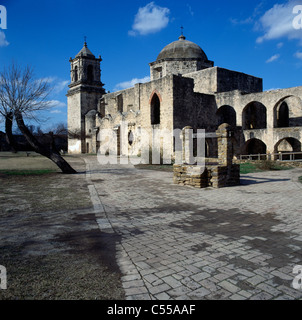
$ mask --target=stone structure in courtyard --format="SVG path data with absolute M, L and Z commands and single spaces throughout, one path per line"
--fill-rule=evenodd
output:
M 68 93 L 68 126 L 69 134 L 68 147 L 69 153 L 95 153 L 104 142 L 97 138 L 102 129 L 110 129 L 116 132 L 117 153 L 122 156 L 125 152 L 131 155 L 140 155 L 143 147 L 149 147 L 141 144 L 140 136 L 132 133 L 143 131 L 149 135 L 151 145 L 153 129 L 163 129 L 169 132 L 189 126 L 194 130 L 201 129 L 214 133 L 222 123 L 228 123 L 233 133 L 232 140 L 232 153 L 236 156 L 250 154 L 276 153 L 289 151 L 300 152 L 302 137 L 302 87 L 297 87 L 263 92 L 263 82 L 261 78 L 216 66 L 198 45 L 188 40 L 183 35 L 177 40 L 167 45 L 159 54 L 156 60 L 150 64 L 150 82 L 140 83 L 131 88 L 112 93 L 106 93 L 102 85 L 100 67 L 101 57 L 96 58 L 88 48 L 86 43 L 74 59 L 70 58 L 71 72 L 71 82 Z M 206 157 L 218 157 L 218 139 L 206 137 Z M 126 146 L 120 147 L 122 122 L 127 124 L 128 140 Z M 170 148 L 173 155 L 174 149 L 173 135 L 168 146 L 162 145 L 161 148 Z
M 208 187 L 219 188 L 238 185 L 240 184 L 240 164 L 233 164 L 233 144 L 232 140 L 233 132 L 231 126 L 225 123 L 220 125 L 216 133 L 218 154 L 218 158 L 210 159 L 202 165 L 195 164 L 191 165 L 186 163 L 174 165 L 173 172 L 174 170 L 173 179 L 174 183 L 183 186 L 190 186 L 198 188 L 204 188 Z M 192 151 L 189 146 L 188 148 L 183 148 L 185 153 L 192 154 Z M 189 156 L 185 154 L 184 159 L 189 158 Z

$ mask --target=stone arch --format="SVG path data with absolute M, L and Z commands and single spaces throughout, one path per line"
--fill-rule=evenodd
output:
M 151 125 L 159 125 L 160 123 L 160 114 L 161 100 L 159 95 L 155 92 L 154 92 L 150 101 Z
M 88 65 L 87 70 L 87 81 L 91 83 L 91 81 L 92 83 L 94 79 L 93 70 L 93 65 L 89 64 L 91 65 Z
M 286 96 L 279 100 L 275 106 L 273 112 L 274 110 L 274 128 L 287 127 L 302 126 L 302 102 L 300 98 L 295 96 Z
M 216 111 L 217 125 L 219 126 L 224 123 L 226 123 L 233 127 L 236 127 L 236 113 L 235 109 L 231 106 L 227 105 L 223 105 Z
M 276 153 L 283 152 L 281 153 L 288 152 L 301 152 L 301 143 L 298 139 L 290 137 L 288 137 L 280 140 L 275 144 L 274 151 Z
M 264 129 L 267 127 L 267 110 L 265 106 L 261 103 L 256 101 L 253 101 L 246 105 L 242 112 L 242 124 L 243 130 Z
M 245 142 L 244 149 L 243 153 L 246 155 L 249 155 L 266 154 L 267 150 L 267 147 L 265 143 L 261 140 L 254 138 L 251 139 Z

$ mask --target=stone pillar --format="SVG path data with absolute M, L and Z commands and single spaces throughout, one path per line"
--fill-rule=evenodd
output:
M 231 126 L 225 123 L 221 125 L 220 125 L 216 133 L 218 137 L 218 157 L 219 165 L 222 166 L 231 166 L 232 164 L 233 156 L 233 152 L 231 134 Z
M 182 129 L 182 139 L 183 149 L 182 147 L 183 153 L 183 163 L 186 164 L 194 164 L 193 149 L 193 128 L 189 126 L 187 126 Z

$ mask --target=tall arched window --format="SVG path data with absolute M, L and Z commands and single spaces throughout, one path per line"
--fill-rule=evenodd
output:
M 278 111 L 278 115 L 277 124 L 278 127 L 289 127 L 289 110 L 288 106 L 286 102 L 283 102 L 280 107 Z
M 267 128 L 267 112 L 266 108 L 262 103 L 254 101 L 254 102 L 249 103 L 244 109 L 242 113 L 242 125 L 244 130 L 263 129 Z
M 224 123 L 228 123 L 230 125 L 234 127 L 236 127 L 236 112 L 233 107 L 226 105 L 224 105 L 217 110 L 216 114 L 218 123 L 217 122 L 218 126 L 219 126 Z
M 117 100 L 118 112 L 119 110 L 122 114 L 123 110 L 123 95 L 121 94 L 117 96 Z
M 91 65 L 89 65 L 87 69 L 87 80 L 88 82 L 92 82 L 93 80 L 93 66 Z
M 160 100 L 157 94 L 155 93 L 152 98 L 151 103 L 151 125 L 156 125 L 160 124 Z
M 75 82 L 78 81 L 78 68 L 79 67 L 75 66 L 74 71 L 74 80 Z

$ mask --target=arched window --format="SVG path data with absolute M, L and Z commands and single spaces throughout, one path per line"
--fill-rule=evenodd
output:
M 267 128 L 267 112 L 266 108 L 262 103 L 254 101 L 254 102 L 249 103 L 244 109 L 242 113 L 242 125 L 244 130 L 263 129 Z
M 160 124 L 160 100 L 157 94 L 155 93 L 152 98 L 151 103 L 151 125 L 156 125 Z
M 276 154 L 283 153 L 282 158 L 284 160 L 291 160 L 291 158 L 292 156 L 288 153 L 295 152 L 293 153 L 298 152 L 300 153 L 302 149 L 301 148 L 301 142 L 295 138 L 289 137 L 288 138 L 284 138 L 278 141 L 275 146 L 274 149 L 274 151 Z M 302 157 L 302 155 L 300 154 L 296 154 L 294 157 L 295 160 L 301 159 Z
M 117 102 L 118 112 L 119 110 L 122 114 L 123 110 L 123 95 L 121 94 L 117 96 Z
M 258 157 L 259 154 L 262 155 L 261 159 L 265 159 L 266 158 L 265 154 L 267 153 L 267 148 L 266 144 L 262 141 L 258 139 L 254 138 L 253 138 L 249 140 L 245 143 L 245 144 L 243 153 L 247 155 L 253 155 L 255 156 L 254 160 L 258 159 L 259 155 Z
M 234 127 L 236 127 L 236 112 L 233 107 L 226 105 L 224 105 L 218 109 L 216 113 L 218 123 L 218 127 L 219 126 L 224 123 L 226 123 Z
M 294 138 L 290 137 L 286 138 L 284 138 L 279 141 L 278 142 L 275 146 L 275 150 L 273 150 L 277 153 L 282 152 L 301 152 L 301 142 L 298 140 Z
M 289 110 L 288 106 L 286 102 L 283 102 L 280 107 L 278 111 L 277 126 L 280 127 L 289 127 Z
M 93 66 L 91 65 L 89 65 L 87 69 L 87 80 L 88 82 L 92 82 L 93 80 Z
M 130 130 L 128 134 L 128 142 L 129 146 L 133 146 L 132 145 L 134 141 L 134 135 L 132 131 Z
M 74 71 L 74 80 L 75 82 L 78 81 L 78 68 L 79 67 L 75 66 Z

